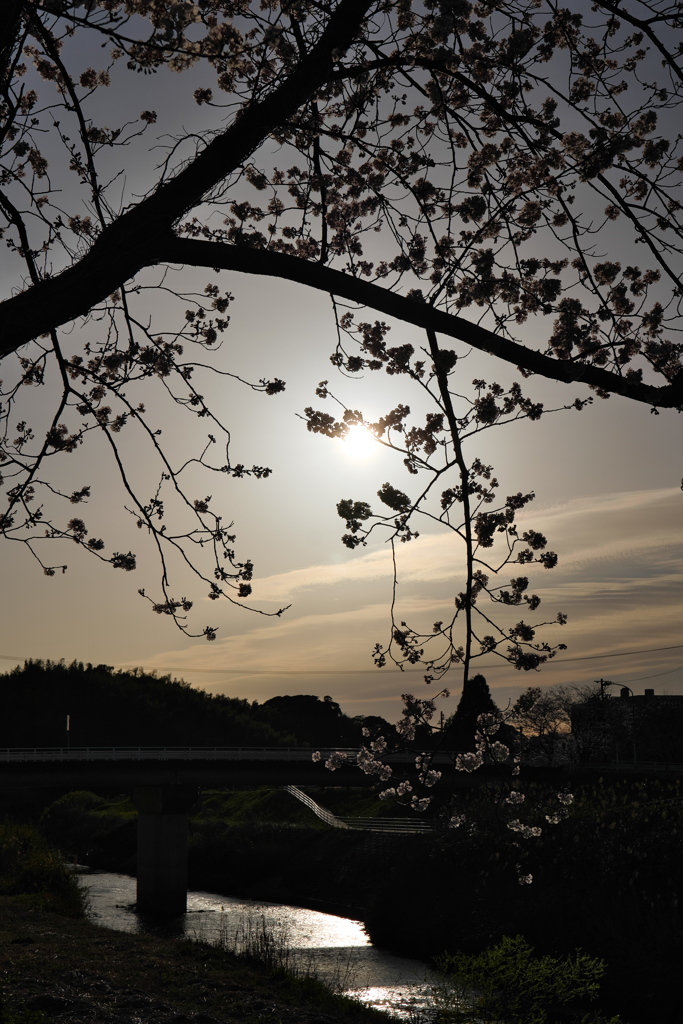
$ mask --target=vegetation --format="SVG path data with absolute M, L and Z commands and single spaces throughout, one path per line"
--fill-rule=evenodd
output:
M 466 824 L 427 836 L 400 836 L 329 829 L 299 803 L 280 791 L 210 792 L 190 823 L 190 887 L 329 908 L 363 918 L 374 942 L 425 958 L 456 952 L 462 965 L 511 935 L 522 935 L 546 965 L 548 956 L 566 962 L 580 948 L 591 961 L 606 961 L 600 1004 L 620 1010 L 629 1020 L 647 1020 L 647 1008 L 668 1006 L 675 993 L 678 963 L 683 955 L 683 927 L 679 907 L 683 876 L 679 852 L 683 837 L 683 798 L 678 784 L 636 780 L 616 783 L 607 780 L 576 787 L 575 798 L 560 824 L 549 830 L 541 809 L 558 788 L 551 782 L 524 785 L 530 825 L 543 831 L 532 843 L 509 833 L 506 816 L 497 815 L 508 790 L 496 792 L 497 782 L 485 782 L 463 794 Z M 39 823 L 48 840 L 70 857 L 114 870 L 135 871 L 135 812 L 128 797 L 76 792 L 52 798 Z M 2 889 L 33 905 L 61 905 L 68 911 L 74 890 L 73 878 L 33 830 L 18 828 L 3 845 Z M 167 680 L 79 667 L 39 666 L 38 677 L 53 682 L 56 694 L 71 679 L 102 682 L 100 708 L 122 692 L 140 694 L 143 702 L 156 697 L 158 719 L 172 722 L 176 707 L 198 707 L 197 718 L 214 706 L 212 698 Z M 397 814 L 395 806 L 367 789 L 360 794 L 332 789 L 314 796 L 324 805 L 344 816 Z M 425 876 L 440 880 L 438 900 L 425 900 L 423 887 L 405 881 Z M 448 819 L 450 795 L 437 787 L 433 816 Z M 276 711 L 236 701 L 248 722 Z M 332 721 L 340 718 L 332 703 L 303 697 L 314 714 L 318 704 Z M 530 972 L 537 971 L 536 953 L 521 958 Z M 519 711 L 534 713 L 533 692 Z M 516 884 L 519 876 L 533 876 L 532 886 Z M 14 685 L 21 672 L 2 677 Z M 285 709 L 297 698 L 283 698 Z
M 6 823 L 0 825 L 0 895 L 20 896 L 26 904 L 43 906 L 64 915 L 78 917 L 83 915 L 85 906 L 84 897 L 76 878 L 67 868 L 61 854 L 47 844 L 45 838 L 36 828 L 27 825 Z
M 678 964 L 683 956 L 683 922 L 679 908 L 683 882 L 680 847 L 683 842 L 683 798 L 679 784 L 654 781 L 599 781 L 580 787 L 566 820 L 517 848 L 494 819 L 495 802 L 481 788 L 469 791 L 466 812 L 477 827 L 410 836 L 329 829 L 292 798 L 278 792 L 211 793 L 190 824 L 190 887 L 308 906 L 362 918 L 374 943 L 426 960 L 450 952 L 473 957 L 509 936 L 521 934 L 540 956 L 569 957 L 578 949 L 606 963 L 599 1006 L 609 1013 L 620 1011 L 626 1021 L 649 1023 L 654 1007 L 663 1014 L 677 1000 Z M 75 795 L 61 800 L 44 813 L 45 828 L 58 830 L 63 849 L 110 869 L 134 873 L 135 831 L 130 802 Z M 372 794 L 330 790 L 315 797 L 335 812 L 346 815 L 387 813 L 387 805 Z M 424 899 L 423 887 L 405 882 L 422 875 L 439 881 L 439 899 Z M 528 788 L 528 800 L 540 807 L 547 800 L 550 783 Z M 533 885 L 518 885 L 520 855 L 523 873 L 533 875 Z
M 269 990 L 276 1004 L 305 1006 L 332 1015 L 335 1020 L 361 1021 L 381 1018 L 347 999 L 339 999 L 309 976 L 293 974 L 288 940 L 255 925 L 229 942 L 219 940 L 216 947 L 175 946 L 123 935 L 116 949 L 146 945 L 146 968 L 155 958 L 155 978 L 148 970 L 137 980 L 143 991 L 152 990 L 160 968 L 164 978 L 164 999 L 175 1007 L 198 995 L 196 972 L 201 964 L 204 1005 L 213 1004 L 215 1013 L 225 1009 L 226 989 L 244 991 L 241 1020 L 251 1021 L 251 1003 L 257 991 Z M 556 1019 L 545 1010 L 596 993 L 605 966 L 585 955 L 570 957 L 535 956 L 526 943 L 519 939 L 502 941 L 500 947 L 475 955 L 447 954 L 437 958 L 437 965 L 446 978 L 434 992 L 437 1020 L 467 1022 L 474 1019 L 502 1024 L 552 1024 Z M 36 830 L 27 826 L 0 826 L 0 901 L 4 905 L 1 932 L 18 928 L 18 934 L 4 938 L 18 946 L 39 944 L 33 955 L 33 974 L 40 973 L 43 984 L 52 957 L 47 937 L 40 928 L 45 910 L 79 918 L 83 913 L 83 896 L 75 878 L 55 851 L 48 848 Z M 0 1021 L 4 1024 L 36 1024 L 43 1020 L 41 994 L 23 992 L 5 973 L 4 991 L 0 995 Z M 79 979 L 78 1000 L 94 979 L 86 967 L 93 940 L 74 931 L 69 936 L 69 978 Z M 90 794 L 72 794 L 71 799 L 58 801 L 57 808 L 78 807 L 102 814 L 104 803 Z M 98 976 L 108 976 L 106 991 L 111 992 L 116 965 L 98 958 Z M 184 964 L 183 973 L 191 978 L 189 985 L 180 983 L 166 963 L 175 958 Z M 358 853 L 368 864 L 368 850 L 356 845 L 355 872 L 360 868 Z M 600 1024 L 604 1018 L 593 1015 L 584 1017 L 585 1024 Z M 268 974 L 253 975 L 257 964 L 267 968 Z M 55 1012 L 53 988 L 45 998 L 53 997 L 49 1012 Z M 240 846 L 245 842 L 244 829 L 238 829 Z M 230 979 L 229 986 L 218 980 L 221 975 Z M 309 841 L 307 830 L 302 830 L 301 838 Z M 227 851 L 230 867 L 238 869 Z M 282 848 L 282 829 L 277 843 Z M 63 992 L 63 979 L 57 989 Z
M 295 736 L 298 744 L 316 747 L 325 746 L 355 746 L 361 741 L 361 730 L 364 720 L 350 718 L 342 712 L 340 706 L 327 695 L 321 700 L 314 695 L 294 695 L 277 696 L 265 701 L 262 708 L 269 718 L 278 728 Z M 387 733 L 393 731 L 389 723 L 379 719 Z
M 579 1021 L 583 1024 L 620 1024 L 618 1016 L 609 1021 L 600 1013 L 582 1012 L 581 1008 L 596 1000 L 605 970 L 605 963 L 580 952 L 559 957 L 537 955 L 532 948 L 520 935 L 514 938 L 506 937 L 497 945 L 474 955 L 450 954 L 437 958 L 437 966 L 445 976 L 444 984 L 434 989 L 438 1020 L 455 1024 L 555 1024 L 569 1020 Z
M 0 746 L 67 746 L 67 740 L 74 746 L 183 745 L 286 745 L 294 739 L 278 732 L 245 700 L 210 695 L 183 682 L 139 670 L 117 671 L 107 666 L 30 661 L 0 677 Z M 70 731 L 67 738 L 66 715 L 70 716 Z
M 351 1000 L 340 997 L 312 978 L 300 978 L 291 973 L 268 967 L 251 955 L 238 956 L 207 944 L 107 931 L 83 921 L 60 918 L 40 907 L 23 903 L 21 897 L 0 896 L 0 966 L 3 971 L 4 1017 L 0 1017 L 1 1024 L 38 1024 L 58 1013 L 78 1014 L 80 1019 L 91 1020 L 103 1012 L 113 1016 L 132 1015 L 145 1024 L 182 1018 L 197 1024 L 209 1018 L 218 1023 L 260 1024 L 266 1015 L 271 1024 L 312 1024 L 323 1019 L 330 1024 L 386 1024 L 386 1017 Z
M 215 746 L 356 745 L 360 740 L 365 718 L 349 718 L 332 699 L 305 695 L 274 697 L 263 704 L 208 693 L 185 682 L 141 670 L 123 671 L 104 665 L 27 660 L 24 665 L 0 676 L 0 746 L 75 746 Z M 395 730 L 380 717 L 370 716 L 369 725 L 391 735 Z M 66 715 L 70 715 L 70 732 L 66 732 Z
M 471 794 L 471 819 L 479 824 L 457 838 L 451 834 L 420 845 L 405 845 L 400 865 L 386 864 L 378 897 L 365 916 L 370 935 L 378 944 L 391 943 L 401 933 L 406 950 L 416 954 L 426 945 L 436 954 L 447 950 L 475 954 L 507 936 L 519 934 L 544 955 L 569 955 L 579 948 L 607 963 L 603 986 L 605 1006 L 619 1010 L 627 1020 L 649 1022 L 654 1008 L 664 1016 L 677 1002 L 677 963 L 683 955 L 683 922 L 680 911 L 683 876 L 679 852 L 683 836 L 683 803 L 679 784 L 641 781 L 614 783 L 605 779 L 579 790 L 568 816 L 560 825 L 519 846 L 507 841 L 491 819 L 493 802 L 481 792 Z M 422 871 L 439 882 L 439 900 L 428 901 L 401 881 Z M 521 874 L 533 876 L 532 885 L 517 885 L 522 856 Z M 542 804 L 545 794 L 529 791 L 529 799 Z M 392 894 L 401 889 L 400 903 Z M 401 923 L 410 920 L 410 932 Z M 543 816 L 535 820 L 542 828 Z
M 572 718 L 596 720 L 608 717 L 599 712 L 605 708 L 598 684 L 539 686 L 531 686 L 522 692 L 512 706 L 502 713 L 493 700 L 486 679 L 480 675 L 472 678 L 467 691 L 463 693 L 455 713 L 446 721 L 440 743 L 445 749 L 460 750 L 475 750 L 480 715 L 495 715 L 501 720 L 501 726 L 495 737 L 519 752 L 523 763 L 540 766 L 613 759 L 611 750 L 608 754 L 594 743 L 595 750 L 591 750 L 591 738 L 585 728 L 581 735 L 572 734 Z M 621 723 L 617 719 L 614 732 Z
M 137 814 L 129 796 L 106 798 L 87 791 L 75 791 L 63 795 L 45 808 L 40 817 L 39 826 L 50 842 L 55 844 L 69 859 L 95 866 L 116 866 L 118 870 L 134 874 L 137 836 Z
M 486 679 L 481 675 L 475 675 L 469 681 L 469 686 L 463 692 L 455 712 L 444 724 L 443 734 L 440 738 L 442 747 L 449 750 L 470 751 L 475 750 L 475 739 L 480 715 L 497 714 L 499 710 L 492 697 Z M 495 736 L 502 741 L 510 732 L 504 725 Z

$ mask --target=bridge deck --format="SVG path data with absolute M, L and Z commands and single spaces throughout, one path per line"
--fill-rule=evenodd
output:
M 215 788 L 294 785 L 329 787 L 334 786 L 364 787 L 378 785 L 377 776 L 360 771 L 357 765 L 357 748 L 343 750 L 346 760 L 331 772 L 324 765 L 333 748 L 321 748 L 319 760 L 314 761 L 312 748 L 252 747 L 29 747 L 0 749 L 0 787 L 33 787 L 115 789 L 119 790 L 146 785 L 185 785 Z M 558 783 L 594 780 L 602 776 L 658 775 L 664 777 L 683 777 L 683 765 L 645 762 L 602 765 L 581 765 L 557 767 L 522 766 L 522 779 Z M 432 755 L 432 763 L 443 772 L 437 787 L 470 788 L 483 782 L 510 777 L 510 766 L 485 765 L 475 772 L 454 771 L 452 767 L 458 752 L 440 751 Z M 414 768 L 417 751 L 386 754 L 383 759 L 392 769 L 394 779 L 405 777 Z

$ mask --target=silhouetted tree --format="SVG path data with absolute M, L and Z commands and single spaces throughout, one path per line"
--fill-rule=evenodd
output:
M 393 750 L 400 745 L 400 740 L 395 726 L 382 717 L 373 715 L 366 716 L 360 715 L 354 717 L 353 721 L 357 724 L 359 743 L 362 739 L 365 742 L 376 740 L 381 737 L 385 739 L 389 750 Z
M 195 473 L 266 477 L 270 468 L 240 463 L 232 454 L 228 426 L 206 402 L 201 382 L 207 356 L 228 334 L 231 293 L 216 282 L 219 270 L 278 277 L 330 293 L 337 340 L 331 362 L 349 375 L 385 370 L 428 399 L 432 411 L 412 421 L 406 401 L 372 423 L 345 404 L 339 418 L 308 407 L 308 429 L 337 437 L 361 423 L 400 455 L 416 483 L 412 497 L 388 481 L 379 489 L 380 515 L 364 500 L 343 499 L 337 509 L 348 526 L 343 543 L 354 549 L 376 527 L 388 530 L 391 541 L 415 539 L 414 518 L 423 513 L 463 543 L 465 570 L 455 588 L 453 617 L 426 627 L 393 620 L 390 643 L 376 646 L 376 663 L 422 664 L 430 682 L 458 664 L 466 688 L 473 659 L 494 653 L 522 670 L 536 669 L 562 646 L 538 641 L 538 624 L 508 616 L 509 607 L 535 611 L 540 601 L 523 574 L 499 585 L 497 575 L 510 562 L 551 568 L 558 559 L 537 529 L 518 534 L 515 518 L 533 494 L 498 497 L 492 469 L 462 447 L 482 429 L 547 412 L 520 389 L 476 379 L 467 397 L 458 358 L 470 345 L 530 373 L 663 408 L 683 406 L 680 330 L 681 148 L 677 118 L 682 92 L 679 5 L 659 0 L 601 1 L 588 12 L 541 0 L 425 0 L 338 0 L 334 3 L 153 0 L 10 0 L 0 12 L 0 216 L 4 221 L 7 296 L 0 304 L 0 355 L 5 359 L 0 446 L 5 493 L 0 532 L 27 545 L 47 576 L 67 569 L 41 554 L 45 541 L 66 538 L 118 570 L 133 571 L 137 556 L 100 536 L 71 506 L 87 503 L 92 486 L 67 484 L 63 462 L 96 431 L 102 436 L 127 494 L 127 509 L 155 547 L 161 563 L 160 588 L 150 605 L 185 629 L 192 601 L 172 589 L 169 559 L 179 559 L 211 597 L 241 603 L 252 593 L 253 561 L 237 554 L 234 534 L 216 500 L 197 490 Z M 164 445 L 148 400 L 158 391 L 204 425 L 195 458 L 179 458 Z M 202 111 L 204 126 L 178 129 L 160 157 L 145 84 L 160 75 L 154 102 L 174 104 L 185 85 Z M 205 291 L 188 293 L 169 267 L 207 267 Z M 151 461 L 143 485 L 136 481 L 118 438 L 130 433 L 136 466 L 146 450 Z M 392 345 L 383 315 L 415 327 L 415 344 Z M 247 386 L 275 395 L 285 383 L 274 377 Z M 620 254 L 638 242 L 639 263 Z M 443 347 L 436 335 L 455 340 L 458 350 Z M 501 618 L 481 610 L 488 598 Z M 324 380 L 317 397 L 333 397 Z M 194 635 L 216 636 L 210 624 Z M 580 410 L 590 397 L 568 401 Z
M 508 721 L 518 727 L 524 736 L 524 761 L 550 765 L 576 758 L 576 747 L 570 736 L 571 728 L 571 707 L 584 697 L 574 687 L 556 686 L 543 689 L 539 687 L 530 687 L 520 695 L 510 711 Z
M 339 705 L 328 696 L 322 699 L 312 695 L 287 695 L 273 697 L 262 704 L 274 729 L 294 735 L 300 745 L 326 746 L 352 746 L 358 743 L 360 736 L 356 723 L 342 712 Z
M 478 717 L 483 714 L 496 714 L 499 710 L 492 697 L 487 681 L 483 675 L 478 674 L 470 678 L 468 687 L 464 689 L 455 712 L 445 725 L 444 730 L 443 744 L 447 749 L 467 751 L 475 750 L 475 736 L 478 726 Z

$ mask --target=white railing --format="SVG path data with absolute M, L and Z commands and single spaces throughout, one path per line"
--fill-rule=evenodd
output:
M 668 772 L 678 774 L 683 774 L 683 763 L 674 762 L 620 761 L 604 764 L 582 763 L 572 767 L 594 771 L 602 771 L 637 772 L 653 773 L 656 772 Z
M 314 752 L 312 748 L 256 747 L 200 747 L 188 746 L 112 747 L 42 747 L 0 748 L 0 763 L 17 761 L 32 762 L 124 760 L 196 760 L 311 761 Z M 355 765 L 359 748 L 335 748 L 319 748 L 320 760 L 323 764 L 334 752 L 345 756 L 349 764 Z M 399 752 L 385 755 L 384 760 L 393 763 L 415 764 L 416 752 Z M 451 763 L 457 754 L 448 752 L 439 752 L 433 757 L 434 763 Z
M 337 828 L 348 829 L 350 826 L 340 819 L 331 812 L 317 803 L 307 794 L 296 787 L 291 785 L 281 787 L 287 792 L 305 805 L 320 819 L 330 826 Z
M 132 761 L 197 760 L 302 761 L 311 760 L 313 751 L 309 748 L 255 747 L 75 747 L 67 748 L 29 747 L 0 749 L 0 762 L 48 762 L 71 761 Z M 343 750 L 351 763 L 356 763 L 357 749 Z M 321 756 L 326 759 L 334 751 L 330 749 L 321 751 Z
M 434 830 L 431 823 L 402 818 L 358 817 L 339 817 L 320 805 L 307 794 L 295 786 L 287 785 L 282 788 L 305 805 L 319 818 L 329 825 L 336 828 L 370 831 L 412 834 L 430 832 Z
M 311 761 L 314 753 L 313 748 L 257 747 L 132 746 L 110 747 L 29 747 L 0 748 L 0 763 L 17 762 L 145 761 Z M 562 766 L 571 770 L 643 772 L 666 772 L 683 775 L 683 763 L 643 762 L 614 762 L 606 764 L 581 764 Z M 345 755 L 348 764 L 355 766 L 359 750 L 355 748 L 319 748 L 320 760 L 322 764 L 335 752 Z M 390 764 L 414 765 L 417 752 L 403 752 L 386 753 L 382 760 Z M 430 755 L 432 765 L 453 765 L 458 751 L 439 751 Z
M 414 820 L 404 818 L 376 817 L 347 817 L 342 819 L 351 828 L 372 831 L 412 834 L 420 833 L 421 834 L 434 832 L 434 824 L 430 822 Z

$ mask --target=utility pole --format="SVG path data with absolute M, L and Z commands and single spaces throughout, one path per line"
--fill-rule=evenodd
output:
M 596 680 L 593 681 L 600 686 L 600 699 L 605 699 L 611 695 L 605 693 L 605 688 L 612 685 L 616 685 L 611 681 L 606 680 L 602 679 Z
M 632 753 L 633 763 L 636 764 L 636 738 L 635 695 L 630 687 L 622 685 L 622 690 L 625 689 L 629 691 L 631 699 L 631 729 Z M 612 681 L 601 679 L 593 681 L 600 686 L 600 700 L 607 699 L 610 695 L 605 692 L 605 688 L 616 684 Z

